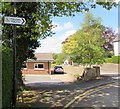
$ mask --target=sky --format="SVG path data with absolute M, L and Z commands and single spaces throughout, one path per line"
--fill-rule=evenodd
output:
M 85 13 L 76 13 L 74 17 L 56 17 L 52 18 L 53 24 L 58 26 L 52 29 L 52 31 L 56 34 L 51 37 L 47 37 L 46 39 L 40 40 L 41 46 L 42 47 L 37 48 L 35 52 L 40 53 L 62 53 L 62 45 L 61 43 L 68 37 L 73 34 L 78 30 L 81 28 L 80 24 L 83 23 L 84 17 L 85 17 Z M 107 10 L 101 7 L 102 6 L 96 6 L 98 7 L 94 9 L 90 9 L 90 12 L 96 17 L 101 17 L 102 19 L 102 23 L 104 26 L 112 28 L 117 34 L 118 30 L 118 6 L 117 8 L 113 7 L 111 10 Z

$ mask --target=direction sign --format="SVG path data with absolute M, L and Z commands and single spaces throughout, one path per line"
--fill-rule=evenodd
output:
M 22 25 L 24 25 L 26 22 L 27 21 L 23 18 L 17 17 L 13 17 L 5 16 L 4 19 L 4 23 L 7 24 Z

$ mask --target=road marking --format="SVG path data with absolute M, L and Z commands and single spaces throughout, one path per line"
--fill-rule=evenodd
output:
M 113 83 L 111 84 L 106 84 L 108 85 L 101 86 L 95 89 L 91 89 L 87 91 L 82 94 L 77 95 L 79 96 L 73 97 L 75 98 L 70 101 L 70 102 L 65 105 L 64 109 L 66 109 L 67 108 L 77 100 L 81 101 L 83 99 L 89 95 L 104 89 L 108 87 L 113 86 L 112 84 L 115 84 Z

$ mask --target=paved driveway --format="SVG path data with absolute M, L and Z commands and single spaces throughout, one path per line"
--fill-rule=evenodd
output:
M 73 75 L 72 77 L 70 74 L 55 74 L 53 75 L 25 75 L 25 82 L 24 80 L 25 85 L 34 85 L 40 83 L 45 84 L 49 84 L 47 83 L 51 84 L 50 83 L 52 84 L 57 83 L 72 82 L 74 81 Z

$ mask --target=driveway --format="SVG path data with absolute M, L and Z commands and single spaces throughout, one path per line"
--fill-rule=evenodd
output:
M 32 86 L 30 85 L 35 86 L 37 84 L 46 84 L 50 83 L 48 84 L 62 83 L 66 83 L 75 81 L 75 79 L 73 78 L 74 77 L 69 74 L 55 74 L 53 75 L 25 75 L 25 82 L 24 80 L 25 85 L 30 86 L 28 85 Z

